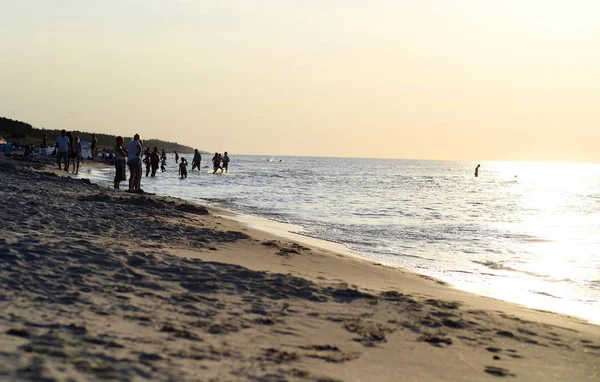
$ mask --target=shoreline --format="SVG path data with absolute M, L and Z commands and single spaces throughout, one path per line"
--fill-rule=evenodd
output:
M 284 223 L 258 216 L 244 214 L 235 211 L 217 208 L 228 213 L 221 216 L 243 224 L 248 227 L 256 229 L 279 237 L 298 242 L 302 244 L 338 253 L 353 258 L 358 258 L 367 260 L 359 254 L 351 251 L 343 244 L 309 236 L 301 233 L 305 228 L 299 225 Z
M 546 304 L 538 305 L 524 303 L 503 298 L 496 294 L 490 293 L 465 285 L 458 285 L 450 281 L 446 280 L 410 269 L 384 264 L 370 259 L 352 251 L 343 244 L 321 239 L 295 232 L 305 230 L 305 228 L 299 225 L 284 223 L 253 215 L 248 215 L 234 211 L 217 208 L 217 210 L 226 211 L 225 217 L 244 224 L 250 227 L 290 240 L 306 245 L 328 250 L 342 254 L 351 258 L 358 258 L 375 265 L 393 268 L 414 274 L 418 276 L 426 277 L 437 280 L 448 285 L 448 286 L 464 292 L 508 303 L 522 306 L 529 309 L 540 311 L 545 311 L 570 317 L 580 320 L 592 325 L 600 326 L 600 318 L 596 319 L 591 319 L 583 315 L 574 314 L 559 310 L 554 310 Z
M 352 251 L 344 244 L 297 233 L 307 229 L 299 225 L 284 223 L 264 217 L 248 214 L 220 207 L 210 205 L 210 208 L 228 218 L 265 232 L 306 245 L 337 252 L 353 258 L 359 258 L 371 263 L 402 270 L 417 275 L 439 280 L 459 290 L 476 295 L 526 307 L 534 310 L 545 311 L 568 316 L 585 321 L 590 324 L 600 326 L 600 317 L 594 318 L 582 314 L 580 315 L 572 313 L 566 309 L 555 309 L 546 302 L 539 303 L 515 300 L 508 297 L 503 298 L 501 293 L 494 293 L 487 289 L 479 289 L 472 285 L 464 284 L 460 285 L 447 280 L 411 269 L 385 264 Z M 112 165 L 102 162 L 88 162 L 86 164 L 92 172 L 94 168 L 113 168 Z M 209 206 L 197 201 L 175 198 L 203 206 Z M 60 176 L 73 176 L 53 169 L 50 170 Z M 80 174 L 74 179 L 85 179 L 86 174 Z M 171 196 L 156 194 L 163 197 Z
M 48 168 L 21 169 L 0 158 L 0 193 L 8 206 L 0 227 L 0 288 L 0 361 L 0 375 L 14 380 L 104 378 L 128 380 L 294 380 L 303 381 L 366 380 L 458 380 L 475 381 L 513 376 L 525 380 L 594 380 L 600 373 L 600 335 L 596 327 L 575 318 L 464 292 L 433 278 L 400 269 L 376 265 L 372 261 L 274 235 L 222 216 L 223 210 L 173 198 L 115 191 L 84 180 L 48 175 Z

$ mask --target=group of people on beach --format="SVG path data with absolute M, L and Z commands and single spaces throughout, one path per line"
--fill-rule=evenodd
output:
M 164 149 L 160 151 L 155 145 L 152 149 L 148 146 L 144 151 L 143 142 L 140 138 L 139 134 L 135 134 L 132 141 L 124 145 L 124 139 L 121 135 L 116 138 L 116 143 L 114 148 L 115 158 L 115 166 L 116 174 L 114 180 L 114 188 L 119 189 L 120 182 L 126 180 L 126 167 L 128 167 L 130 172 L 129 183 L 129 190 L 132 191 L 140 190 L 140 186 L 142 174 L 142 164 L 146 164 L 146 176 L 155 177 L 160 164 L 161 172 L 166 172 L 166 166 L 167 156 Z M 175 160 L 178 165 L 179 169 L 178 173 L 181 178 L 187 178 L 187 170 L 188 162 L 184 157 L 180 157 L 176 150 L 174 152 Z M 215 154 L 215 158 L 213 158 L 213 163 L 217 163 L 216 157 L 219 163 L 223 163 L 223 167 L 215 165 L 214 173 L 220 168 L 222 172 L 228 169 L 229 158 L 226 151 L 223 156 Z M 192 162 L 192 171 L 196 168 L 201 172 L 201 154 L 196 148 Z
M 82 158 L 82 146 L 79 136 L 73 137 L 71 133 L 63 129 L 60 136 L 57 139 L 55 143 L 57 163 L 60 171 L 65 170 L 68 174 L 70 165 L 72 162 L 72 173 L 77 175 Z M 64 162 L 64 169 L 63 165 Z
M 114 188 L 119 189 L 121 182 L 127 180 L 126 171 L 129 167 L 129 191 L 140 190 L 143 163 L 146 167 L 146 176 L 155 177 L 160 164 L 161 173 L 166 171 L 167 155 L 164 149 L 160 150 L 156 145 L 152 148 L 148 147 L 144 149 L 143 142 L 140 138 L 139 134 L 135 134 L 132 140 L 125 145 L 123 136 L 116 137 L 116 144 L 110 152 L 115 168 Z M 73 174 L 78 173 L 82 157 L 82 145 L 79 136 L 73 137 L 70 132 L 62 129 L 61 134 L 57 139 L 55 147 L 57 162 L 59 170 L 69 172 L 69 168 L 72 162 Z M 214 174 L 218 171 L 227 172 L 230 159 L 226 151 L 223 155 L 216 152 L 212 160 Z M 178 173 L 181 178 L 187 178 L 187 160 L 174 151 L 175 160 L 178 167 Z M 202 158 L 199 150 L 195 149 L 192 161 L 192 171 L 196 169 L 200 172 Z M 94 133 L 91 144 L 92 160 L 97 154 L 97 140 Z
M 166 172 L 166 162 L 167 158 L 164 148 L 159 152 L 158 147 L 154 146 L 153 148 L 147 147 L 144 152 L 142 161 L 146 166 L 146 172 L 145 176 L 148 177 L 148 176 L 155 177 L 160 163 L 161 172 Z
M 154 146 L 152 150 L 148 147 L 144 151 L 143 142 L 140 138 L 139 134 L 135 134 L 132 140 L 124 146 L 124 138 L 121 136 L 116 137 L 116 143 L 114 148 L 115 158 L 115 169 L 114 188 L 119 189 L 120 182 L 126 180 L 126 167 L 128 167 L 130 172 L 129 183 L 129 191 L 141 190 L 142 164 L 146 164 L 146 177 L 151 173 L 151 177 L 155 177 L 160 163 L 162 162 L 161 171 L 166 172 L 166 154 L 164 149 L 159 153 L 158 147 Z

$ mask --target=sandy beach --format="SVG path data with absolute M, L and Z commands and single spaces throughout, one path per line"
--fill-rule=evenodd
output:
M 537 310 L 461 291 L 429 277 L 379 265 L 326 246 L 256 230 L 230 218 L 230 212 L 193 204 L 178 199 L 106 189 L 87 180 L 58 176 L 54 166 L 0 159 L 0 193 L 2 204 L 0 231 L 0 379 L 42 381 L 84 380 L 227 381 L 472 381 L 504 379 L 535 381 L 600 381 L 600 328 L 577 318 Z

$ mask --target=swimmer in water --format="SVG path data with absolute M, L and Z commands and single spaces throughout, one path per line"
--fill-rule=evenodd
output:
M 478 177 L 478 173 L 480 166 L 480 164 L 478 164 L 475 170 L 474 176 L 477 177 Z

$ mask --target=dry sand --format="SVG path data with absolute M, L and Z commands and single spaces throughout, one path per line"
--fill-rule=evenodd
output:
M 258 231 L 219 215 L 227 213 L 171 198 L 125 193 L 53 174 L 50 168 L 0 158 L 0 197 L 3 203 L 0 221 L 0 380 L 51 381 L 55 380 L 260 381 L 474 381 L 504 379 L 540 381 L 567 381 L 600 380 L 600 328 L 571 317 L 536 310 L 456 290 L 440 281 Z

